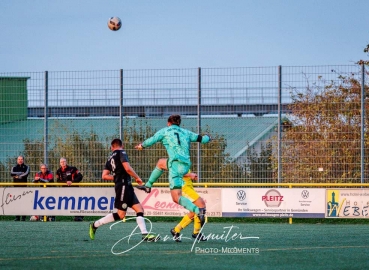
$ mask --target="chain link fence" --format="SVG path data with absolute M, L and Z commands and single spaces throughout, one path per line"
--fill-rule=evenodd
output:
M 159 144 L 141 152 L 134 150 L 134 146 L 166 125 L 168 115 L 181 114 L 183 127 L 198 133 L 210 133 L 214 140 L 208 145 L 193 144 L 191 152 L 194 171 L 199 173 L 201 182 L 247 183 L 328 182 L 333 183 L 366 182 L 368 169 L 367 106 L 366 98 L 368 73 L 363 66 L 353 65 L 340 66 L 211 68 L 152 70 L 123 70 L 5 73 L 0 73 L 1 106 L 0 133 L 0 182 L 11 182 L 10 171 L 18 155 L 24 155 L 26 164 L 31 167 L 30 180 L 39 169 L 40 163 L 47 163 L 54 173 L 58 169 L 60 157 L 65 157 L 69 165 L 76 166 L 84 175 L 85 182 L 100 182 L 102 170 L 110 151 L 110 143 L 113 138 L 122 138 L 129 157 L 131 165 L 143 179 L 147 180 L 158 159 L 167 156 L 164 148 Z M 166 176 L 162 176 L 161 182 L 167 182 Z

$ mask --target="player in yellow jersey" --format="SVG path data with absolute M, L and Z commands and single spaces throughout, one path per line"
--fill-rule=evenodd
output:
M 182 219 L 174 228 L 170 231 L 173 236 L 173 239 L 177 242 L 181 242 L 181 236 L 180 232 L 186 227 L 194 220 L 194 228 L 192 236 L 194 238 L 201 241 L 207 241 L 207 238 L 200 232 L 201 228 L 201 223 L 199 217 L 193 212 L 188 212 Z M 206 206 L 205 202 L 197 192 L 195 191 L 192 180 L 198 180 L 198 175 L 190 171 L 184 175 L 182 189 L 183 195 L 199 208 L 205 208 Z M 163 158 L 157 162 L 156 167 L 159 170 L 163 173 L 164 171 L 168 171 L 167 163 L 169 159 Z

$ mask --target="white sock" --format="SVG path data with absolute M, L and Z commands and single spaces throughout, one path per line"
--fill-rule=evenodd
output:
M 115 221 L 114 217 L 112 213 L 109 214 L 102 218 L 94 222 L 94 227 L 97 228 L 101 226 L 102 225 L 113 222 L 114 221 Z
M 141 216 L 137 216 L 136 219 L 136 221 L 140 229 L 142 234 L 146 234 L 148 233 L 146 227 L 145 221 L 143 217 Z

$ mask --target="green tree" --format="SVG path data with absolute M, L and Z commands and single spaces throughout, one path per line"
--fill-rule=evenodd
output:
M 338 75 L 338 83 L 333 81 L 327 84 L 323 81 L 324 87 L 318 87 L 318 83 L 308 87 L 304 93 L 295 91 L 291 92 L 293 103 L 289 106 L 292 112 L 290 119 L 293 124 L 283 135 L 283 156 L 282 161 L 283 167 L 282 174 L 285 182 L 358 182 L 360 178 L 360 135 L 361 113 L 361 82 L 351 74 L 346 76 Z M 366 126 L 368 123 L 368 118 L 366 114 Z M 367 102 L 365 110 L 369 109 Z M 369 143 L 366 139 L 366 148 Z M 324 80 L 320 76 L 319 80 Z
M 250 182 L 258 182 L 265 183 L 272 182 L 274 178 L 273 159 L 272 160 L 273 152 L 273 147 L 272 142 L 268 142 L 265 144 L 261 144 L 260 148 L 260 152 L 256 151 L 254 147 L 247 149 L 247 164 L 248 178 Z
M 105 145 L 100 140 L 96 134 L 92 132 L 89 134 L 79 134 L 75 131 L 64 139 L 60 138 L 55 138 L 55 143 L 48 148 L 48 167 L 55 173 L 60 166 L 59 161 L 61 157 L 66 157 L 69 165 L 77 167 L 82 173 L 87 181 L 95 181 L 101 178 L 101 173 L 105 160 L 108 151 Z M 27 164 L 30 164 L 31 172 L 39 171 L 39 164 L 44 163 L 43 157 L 44 145 L 43 141 L 37 141 L 24 140 L 24 156 L 27 157 Z M 31 177 L 32 180 L 33 175 Z

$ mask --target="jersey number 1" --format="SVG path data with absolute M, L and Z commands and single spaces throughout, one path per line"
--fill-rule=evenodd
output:
M 175 132 L 174 134 L 176 135 L 179 146 L 181 143 L 180 142 L 179 133 Z

